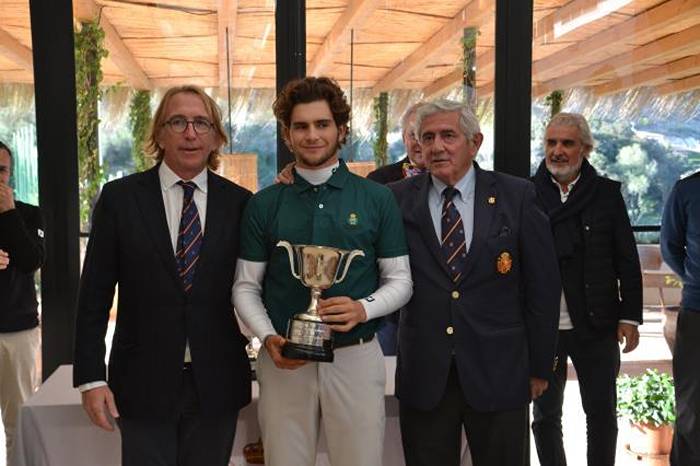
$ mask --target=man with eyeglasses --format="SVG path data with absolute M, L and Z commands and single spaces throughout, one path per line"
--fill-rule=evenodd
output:
M 108 431 L 113 430 L 112 418 L 116 418 L 122 437 L 122 464 L 128 466 L 226 466 L 229 462 L 239 409 L 250 401 L 250 368 L 244 347 L 248 341 L 240 334 L 231 303 L 231 291 L 239 247 L 239 220 L 251 193 L 212 172 L 218 165 L 219 148 L 227 141 L 217 104 L 197 86 L 183 86 L 167 90 L 156 112 L 147 148 L 159 162 L 154 168 L 106 184 L 96 205 L 80 288 L 75 345 L 74 383 L 82 393 L 83 405 L 93 423 Z M 116 284 L 118 288 L 118 311 L 108 370 L 104 365 L 106 329 Z

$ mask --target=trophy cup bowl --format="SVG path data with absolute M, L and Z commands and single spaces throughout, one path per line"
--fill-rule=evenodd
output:
M 332 331 L 329 325 L 323 322 L 318 313 L 318 301 L 321 296 L 322 291 L 329 288 L 334 284 L 342 282 L 345 278 L 352 260 L 359 256 L 365 256 L 364 252 L 360 250 L 344 250 L 332 247 L 311 245 L 293 245 L 286 241 L 279 241 L 276 246 L 285 248 L 288 252 L 292 275 L 311 290 L 311 300 L 307 309 L 303 312 L 294 315 L 289 321 L 286 335 L 287 341 L 282 350 L 282 355 L 287 358 L 326 362 L 333 362 L 333 338 Z

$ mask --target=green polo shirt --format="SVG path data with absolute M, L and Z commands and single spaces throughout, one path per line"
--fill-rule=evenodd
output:
M 292 185 L 276 184 L 260 191 L 248 202 L 243 219 L 240 257 L 244 260 L 267 263 L 263 286 L 263 301 L 276 331 L 285 336 L 288 322 L 293 315 L 305 311 L 310 301 L 310 290 L 292 276 L 287 250 L 276 246 L 278 241 L 285 240 L 293 244 L 330 246 L 346 250 L 361 249 L 366 257 L 357 257 L 352 261 L 346 279 L 324 291 L 321 297 L 344 296 L 359 300 L 372 294 L 379 286 L 378 258 L 391 258 L 408 254 L 401 216 L 394 197 L 388 188 L 349 172 L 343 160 L 327 182 L 314 187 L 297 174 Z M 336 344 L 374 335 L 379 325 L 379 318 L 358 325 L 349 332 L 334 334 Z

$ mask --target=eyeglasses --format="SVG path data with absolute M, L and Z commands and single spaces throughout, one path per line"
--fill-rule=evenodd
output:
M 169 126 L 174 133 L 184 133 L 191 122 L 194 131 L 198 134 L 207 134 L 213 127 L 212 123 L 203 118 L 196 118 L 192 120 L 188 120 L 183 117 L 174 117 L 164 123 L 164 124 Z

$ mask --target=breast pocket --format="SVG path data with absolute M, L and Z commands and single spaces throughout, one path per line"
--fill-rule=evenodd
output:
M 496 277 L 511 277 L 518 266 L 518 247 L 517 240 L 512 230 L 508 225 L 503 224 L 497 227 L 491 236 L 487 239 L 487 251 L 489 258 L 493 265 L 493 272 Z

